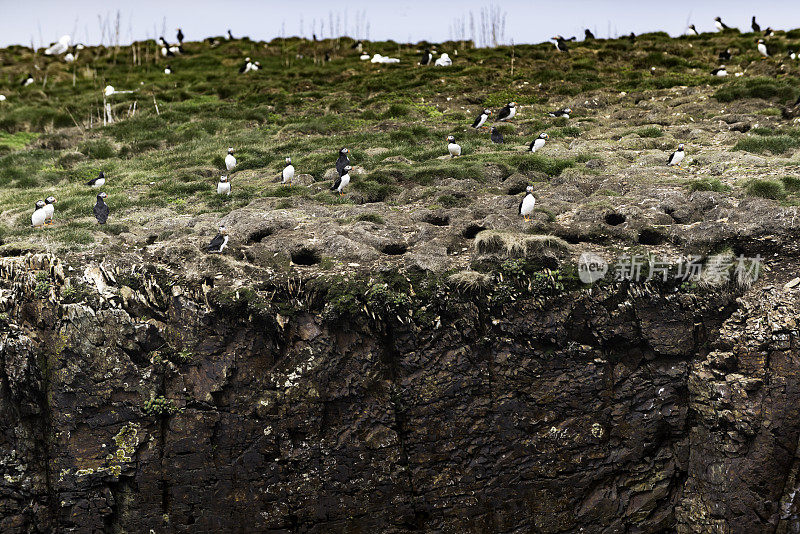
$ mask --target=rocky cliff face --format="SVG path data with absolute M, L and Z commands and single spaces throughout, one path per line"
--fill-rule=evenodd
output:
M 0 264 L 2 322 L 0 381 L 0 529 L 4 532 L 411 532 L 796 532 L 798 528 L 798 420 L 796 293 L 763 283 L 745 292 L 734 287 L 692 293 L 619 283 L 572 291 L 523 290 L 504 300 L 489 300 L 480 292 L 434 290 L 424 313 L 399 314 L 399 306 L 334 315 L 306 281 L 285 280 L 251 290 L 226 290 L 211 277 L 200 284 L 181 284 L 150 266 L 86 263 L 80 269 L 51 256 L 6 257 Z

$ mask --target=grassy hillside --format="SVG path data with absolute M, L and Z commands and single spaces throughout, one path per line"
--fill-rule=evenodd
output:
M 348 38 L 313 43 L 297 39 L 256 42 L 248 40 L 225 41 L 214 49 L 204 42 L 187 43 L 181 57 L 161 58 L 153 41 L 117 48 L 86 48 L 72 65 L 19 46 L 0 50 L 0 93 L 8 98 L 0 104 L 0 233 L 5 242 L 29 241 L 44 247 L 78 249 L 147 224 L 157 228 L 162 219 L 190 214 L 212 222 L 260 200 L 259 209 L 296 210 L 307 215 L 319 207 L 365 205 L 372 211 L 463 208 L 484 202 L 483 196 L 518 194 L 521 188 L 508 186 L 507 178 L 517 174 L 546 196 L 550 180 L 573 168 L 572 181 L 644 164 L 636 159 L 647 154 L 645 166 L 656 170 L 636 176 L 643 183 L 671 183 L 680 188 L 718 190 L 727 195 L 759 194 L 748 177 L 705 177 L 714 161 L 727 161 L 724 151 L 762 154 L 788 179 L 777 194 L 780 201 L 794 203 L 800 130 L 779 118 L 780 108 L 799 97 L 798 64 L 785 57 L 788 48 L 800 49 L 800 29 L 769 39 L 774 58 L 762 61 L 756 52 L 753 34 L 712 34 L 675 38 L 659 33 L 639 36 L 634 43 L 625 39 L 572 43 L 570 54 L 559 54 L 550 43 L 476 50 L 467 43 L 441 43 L 436 47 L 455 59 L 451 68 L 420 67 L 417 52 L 429 44 L 365 43 L 365 51 L 401 58 L 400 65 L 376 65 L 359 59 Z M 512 99 L 521 106 L 516 120 L 501 126 L 507 144 L 491 145 L 487 131 L 474 131 L 468 126 L 484 105 L 496 110 Z M 342 145 L 351 148 L 351 159 L 358 171 L 345 198 L 329 194 L 325 177 Z M 101 170 L 105 171 L 112 217 L 108 226 L 97 227 L 90 215 L 95 193 L 83 184 Z M 719 115 L 745 112 L 748 132 L 726 134 L 724 139 L 688 134 L 693 128 L 720 123 Z M 29 227 L 33 202 L 52 194 L 58 198 L 55 227 L 36 233 Z M 228 146 L 235 147 L 239 165 L 232 175 L 233 193 L 229 199 L 214 194 Z M 689 174 L 664 176 L 663 161 L 679 142 L 687 142 Z M 285 157 L 291 156 L 298 174 L 311 174 L 311 184 L 281 188 L 278 177 Z M 598 186 L 581 202 L 614 208 L 615 199 L 626 192 Z M 116 123 L 102 126 L 103 88 L 108 84 L 125 93 L 109 97 Z M 733 50 L 728 79 L 710 76 L 720 49 Z M 544 130 L 552 137 L 547 147 L 535 156 L 520 149 Z M 466 155 L 458 160 L 445 160 L 447 134 L 455 134 Z M 542 213 L 540 222 L 525 231 L 551 231 L 557 213 Z M 261 62 L 261 71 L 240 75 L 238 69 L 246 56 Z M 546 112 L 568 105 L 575 110 L 570 120 L 547 117 Z M 29 70 L 37 81 L 27 88 L 18 85 Z M 715 158 L 695 157 L 704 149 Z M 167 63 L 175 74 L 162 74 Z M 453 186 L 461 180 L 470 187 Z

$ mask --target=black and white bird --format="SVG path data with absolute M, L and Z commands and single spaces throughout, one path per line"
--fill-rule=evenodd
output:
M 449 155 L 453 158 L 461 156 L 462 151 L 461 146 L 456 143 L 453 134 L 447 137 L 448 146 L 447 144 Z
M 44 226 L 46 218 L 46 213 L 45 209 L 46 203 L 42 200 L 38 200 L 35 204 L 35 209 L 31 217 L 32 226 L 35 228 L 41 228 Z
M 518 210 L 519 215 L 523 216 L 526 222 L 530 220 L 530 215 L 533 213 L 535 205 L 535 198 L 533 194 L 533 186 L 528 185 L 526 189 L 526 194 L 521 201 L 519 205 Z
M 794 61 L 795 60 L 797 60 L 798 56 L 796 52 L 793 50 L 789 50 L 788 53 L 790 59 Z
M 585 29 L 585 40 L 591 40 L 595 39 L 595 38 L 594 34 L 588 29 Z
M 422 57 L 419 63 L 421 65 L 429 65 L 431 64 L 433 60 L 433 56 L 430 50 L 426 48 L 423 52 Z
M 762 38 L 757 41 L 757 49 L 760 54 L 761 54 L 763 60 L 770 56 L 765 42 Z
M 555 46 L 558 51 L 568 53 L 569 51 L 566 40 L 560 35 L 550 38 L 555 41 Z
M 85 184 L 95 188 L 102 187 L 106 182 L 106 178 L 102 170 L 97 177 L 90 180 Z
M 219 227 L 218 234 L 212 239 L 207 248 L 207 253 L 222 253 L 227 246 L 229 238 L 228 232 L 226 227 L 223 225 Z
M 177 33 L 176 37 L 179 44 L 182 45 L 184 39 L 184 35 L 181 28 L 177 28 Z
M 97 201 L 93 209 L 93 213 L 96 219 L 99 224 L 106 224 L 110 211 L 109 206 L 103 201 L 109 196 L 104 192 L 100 192 L 97 196 Z
M 727 25 L 723 23 L 720 17 L 718 16 L 719 17 L 715 17 L 715 26 L 718 31 L 724 31 L 730 29 Z
M 721 65 L 717 68 L 712 70 L 711 73 L 714 76 L 724 77 L 728 75 L 725 65 Z
M 476 118 L 472 124 L 472 128 L 478 129 L 482 127 L 492 113 L 490 109 L 483 109 L 483 112 Z
M 261 67 L 261 65 L 259 61 L 256 61 L 252 63 L 251 67 L 251 71 L 258 71 Z
M 502 134 L 496 127 L 492 126 L 490 132 L 490 137 L 492 142 L 498 144 L 503 144 L 504 140 Z
M 669 167 L 670 166 L 676 166 L 681 169 L 680 164 L 683 160 L 685 155 L 684 146 L 683 142 L 678 145 L 677 150 L 670 155 L 667 163 Z
M 340 197 L 344 195 L 343 190 L 350 182 L 350 177 L 349 173 L 352 168 L 350 165 L 346 165 L 343 169 L 343 173 L 338 177 L 331 188 L 331 191 L 335 191 L 339 193 Z
M 240 67 L 239 72 L 240 74 L 244 74 L 250 72 L 252 69 L 253 64 L 250 57 L 246 57 L 245 60 L 244 64 Z
M 351 47 L 351 49 L 355 50 L 359 53 L 361 53 L 363 49 L 363 42 L 360 40 L 356 40 Z
M 235 39 L 232 34 L 230 29 L 228 29 L 227 32 L 228 39 L 232 41 L 232 40 L 236 40 Z
M 34 79 L 31 73 L 28 73 L 27 77 L 22 80 L 20 84 L 21 86 L 26 87 L 34 83 Z
M 516 102 L 511 102 L 500 110 L 497 117 L 499 121 L 505 121 L 513 119 L 516 113 Z
M 159 37 L 159 43 L 161 46 L 161 50 L 162 56 L 166 57 L 170 57 L 183 52 L 181 45 L 170 45 L 163 37 Z
M 170 65 L 166 65 L 164 72 L 165 75 L 170 75 L 174 72 L 173 71 Z
M 345 167 L 350 166 L 349 153 L 349 149 L 345 147 L 339 150 L 339 155 L 335 165 L 338 175 L 341 176 L 345 171 Z
M 699 33 L 696 28 L 694 24 L 692 24 L 688 26 L 690 35 L 699 35 Z
M 231 184 L 227 176 L 221 176 L 217 185 L 217 194 L 222 195 L 230 196 L 231 192 Z
M 756 22 L 756 17 L 752 15 L 751 26 L 752 30 L 757 33 L 761 31 L 760 25 Z
M 775 34 L 774 30 L 770 27 L 768 27 L 764 32 L 764 37 L 773 37 L 776 35 Z
M 727 49 L 719 53 L 718 57 L 720 61 L 730 61 L 732 57 L 732 54 L 730 48 Z
M 46 216 L 45 219 L 45 224 L 53 224 L 54 208 L 54 204 L 57 202 L 55 197 L 50 196 L 45 199 L 45 208 L 44 206 Z
M 634 43 L 636 39 L 636 36 L 634 32 L 631 32 L 628 36 L 629 41 L 632 43 Z
M 211 46 L 209 47 L 214 48 L 218 46 L 219 45 L 219 41 L 216 38 L 212 37 L 208 37 L 207 39 L 206 37 L 206 42 Z
M 295 174 L 295 169 L 291 161 L 292 161 L 290 157 L 286 157 L 285 162 L 286 164 L 282 172 L 282 185 L 291 184 Z
M 570 113 L 573 113 L 572 112 L 571 108 L 567 107 L 558 110 L 547 114 L 551 117 L 562 117 L 568 119 L 570 118 Z
M 227 154 L 224 161 L 226 166 L 227 171 L 232 171 L 236 167 L 237 161 L 233 154 L 234 154 L 234 149 L 232 148 L 228 148 Z
M 541 133 L 535 140 L 531 142 L 529 146 L 529 150 L 534 153 L 546 145 L 546 141 L 549 137 L 547 133 Z

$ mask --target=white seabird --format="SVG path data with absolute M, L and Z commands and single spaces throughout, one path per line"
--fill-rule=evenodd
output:
M 237 166 L 237 159 L 233 156 L 234 150 L 233 148 L 229 148 L 225 160 L 226 170 L 231 171 Z

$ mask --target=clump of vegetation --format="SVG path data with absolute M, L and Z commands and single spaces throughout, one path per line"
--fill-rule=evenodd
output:
M 714 178 L 704 178 L 693 181 L 689 184 L 689 190 L 693 192 L 698 191 L 727 192 L 731 190 L 729 186 L 725 184 L 718 179 Z
M 163 396 L 155 396 L 144 402 L 143 411 L 149 415 L 159 416 L 172 415 L 180 412 L 181 410 L 171 400 L 166 398 Z
M 357 221 L 370 222 L 376 224 L 384 224 L 385 222 L 384 218 L 380 214 L 374 213 L 367 213 L 356 216 L 355 220 Z
M 475 241 L 475 247 L 480 254 L 502 254 L 510 258 L 525 258 L 547 249 L 556 250 L 566 250 L 570 247 L 564 240 L 556 236 L 546 235 L 533 235 L 487 230 L 477 234 Z
M 51 287 L 48 274 L 44 272 L 38 272 L 35 277 L 36 285 L 34 289 L 34 293 L 37 298 L 45 298 L 49 295 Z
M 650 126 L 635 130 L 632 132 L 642 138 L 658 138 L 663 136 L 663 132 L 662 128 L 655 126 Z
M 742 139 L 736 143 L 732 150 L 738 150 L 761 154 L 768 153 L 779 155 L 785 154 L 800 146 L 800 138 L 796 138 L 788 135 L 779 135 L 775 136 L 755 136 Z
M 800 177 L 794 176 L 785 176 L 781 178 L 781 182 L 782 182 L 786 191 L 794 193 L 800 191 Z
M 778 181 L 763 179 L 754 179 L 749 182 L 746 187 L 746 193 L 750 196 L 758 197 L 776 200 L 782 200 L 787 197 L 787 193 L 783 183 Z
M 796 90 L 793 84 L 788 80 L 763 77 L 755 77 L 734 80 L 718 90 L 713 96 L 720 102 L 731 102 L 735 100 L 749 98 L 776 99 L 787 101 L 796 97 Z

